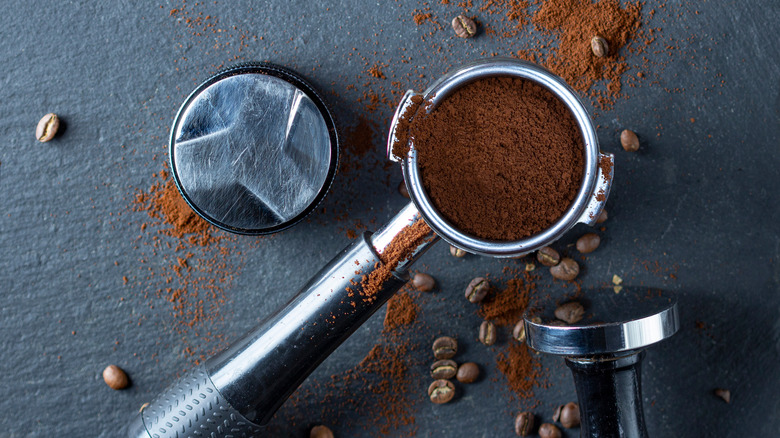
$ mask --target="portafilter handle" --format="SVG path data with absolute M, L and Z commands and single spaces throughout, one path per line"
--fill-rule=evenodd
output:
M 585 438 L 648 438 L 643 411 L 641 384 L 641 365 L 646 348 L 671 336 L 680 328 L 676 300 L 670 293 L 655 290 L 624 288 L 618 295 L 611 289 L 588 291 L 576 300 L 584 305 L 585 317 L 570 326 L 556 319 L 554 311 L 562 302 L 551 299 L 529 310 L 524 317 L 528 345 L 537 351 L 562 356 L 573 375 L 578 398 L 581 420 L 580 437 Z
M 404 248 L 409 254 L 375 289 L 367 290 L 365 279 L 382 266 L 380 256 L 394 240 L 423 220 L 411 202 L 380 230 L 373 234 L 367 232 L 356 242 L 347 247 L 313 277 L 289 303 L 230 346 L 181 378 L 142 409 L 129 426 L 126 436 L 133 438 L 158 438 L 192 436 L 221 436 L 252 437 L 262 433 L 260 426 L 266 424 L 278 408 L 316 367 L 408 281 L 407 269 L 438 239 L 426 226 L 427 234 L 411 247 Z

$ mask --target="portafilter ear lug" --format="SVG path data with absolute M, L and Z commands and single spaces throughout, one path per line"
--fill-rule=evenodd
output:
M 599 153 L 598 176 L 596 182 L 596 186 L 587 207 L 577 222 L 590 226 L 594 226 L 604 207 L 610 191 L 613 179 L 614 171 L 614 155 L 609 153 Z
M 392 119 L 388 136 L 387 147 L 387 156 L 390 161 L 397 162 L 401 162 L 404 158 L 393 154 L 393 146 L 397 140 L 396 131 L 399 119 L 403 116 L 407 109 L 413 104 L 412 99 L 413 96 L 423 96 L 423 94 L 410 89 L 406 91 L 399 104 Z

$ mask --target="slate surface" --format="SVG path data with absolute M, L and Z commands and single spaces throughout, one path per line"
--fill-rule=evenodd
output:
M 135 411 L 203 355 L 236 337 L 288 300 L 302 283 L 349 241 L 346 231 L 358 221 L 376 229 L 405 203 L 395 190 L 401 172 L 383 166 L 383 137 L 397 98 L 389 90 L 418 89 L 462 61 L 523 49 L 522 34 L 513 42 L 491 34 L 466 42 L 452 37 L 447 21 L 461 10 L 456 4 L 346 1 L 315 6 L 306 1 L 240 2 L 6 2 L 0 20 L 2 72 L 0 91 L 0 185 L 3 195 L 0 223 L 0 285 L 1 400 L 0 436 L 116 436 Z M 772 0 L 747 4 L 716 2 L 689 5 L 672 2 L 664 9 L 648 0 L 643 10 L 660 9 L 645 25 L 662 28 L 655 46 L 644 55 L 656 63 L 651 79 L 627 89 L 611 110 L 595 110 L 602 150 L 616 153 L 616 174 L 602 246 L 584 260 L 583 288 L 606 286 L 615 273 L 629 284 L 664 288 L 679 293 L 682 329 L 674 338 L 650 350 L 644 368 L 645 411 L 652 437 L 773 436 L 780 434 L 780 330 L 779 317 L 780 250 L 778 196 L 780 157 L 780 54 L 776 41 L 780 7 Z M 165 160 L 168 129 L 176 110 L 191 89 L 219 67 L 243 60 L 269 60 L 298 70 L 324 91 L 343 128 L 354 127 L 362 115 L 377 125 L 373 149 L 361 158 L 364 169 L 340 174 L 325 204 L 328 211 L 272 238 L 236 237 L 223 243 L 228 252 L 220 259 L 234 278 L 224 285 L 217 318 L 197 336 L 172 318 L 170 303 L 159 295 L 160 279 L 143 273 L 164 271 L 178 256 L 171 248 L 149 246 L 160 227 L 141 228 L 149 216 L 131 210 L 135 193 L 148 190 Z M 425 378 L 419 383 L 421 402 L 413 405 L 414 426 L 391 431 L 389 436 L 512 436 L 512 417 L 523 405 L 513 399 L 493 361 L 501 345 L 489 350 L 477 344 L 475 331 L 480 319 L 460 295 L 469 278 L 487 273 L 501 279 L 503 267 L 522 268 L 523 261 L 451 257 L 442 243 L 423 257 L 418 268 L 437 277 L 441 291 L 423 300 L 426 331 L 409 338 L 422 345 L 443 332 L 463 339 L 464 357 L 482 363 L 488 376 L 465 390 L 456 403 L 440 407 L 424 402 Z M 350 412 L 336 425 L 321 417 L 317 390 L 298 411 L 285 406 L 269 428 L 269 436 L 305 436 L 308 426 L 325 421 L 341 436 L 375 436 L 377 430 L 364 430 L 361 410 Z M 354 366 L 371 349 L 383 325 L 380 311 L 313 374 L 314 382 Z M 550 387 L 536 389 L 537 415 L 548 420 L 557 404 L 575 399 L 572 381 L 560 359 L 544 358 Z M 47 112 L 59 113 L 66 125 L 57 140 L 39 145 L 33 134 L 38 119 Z M 133 385 L 121 393 L 106 388 L 99 373 L 112 362 L 129 371 Z M 641 153 L 626 154 L 617 143 L 618 132 L 627 126 L 641 135 Z M 733 400 L 728 405 L 711 394 L 715 387 L 730 388 Z M 473 8 L 480 21 L 496 26 L 503 16 L 479 11 Z M 411 17 L 429 6 L 434 20 L 417 25 Z M 365 92 L 388 95 L 372 112 Z M 558 244 L 564 249 L 586 230 L 578 227 Z M 545 271 L 539 270 L 537 282 L 560 290 Z M 367 68 L 379 64 L 387 79 L 371 78 Z M 640 65 L 639 56 L 628 54 L 629 65 Z M 663 50 L 668 40 L 675 41 L 675 50 Z M 194 255 L 194 264 L 213 255 Z

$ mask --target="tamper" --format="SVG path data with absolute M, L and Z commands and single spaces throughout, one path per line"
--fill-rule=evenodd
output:
M 679 329 L 679 318 L 675 299 L 670 293 L 654 290 L 625 288 L 617 294 L 610 289 L 587 291 L 577 301 L 585 305 L 585 317 L 571 326 L 555 319 L 554 312 L 559 303 L 549 300 L 529 310 L 524 317 L 528 345 L 539 352 L 563 356 L 574 377 L 581 417 L 581 437 L 618 438 L 647 438 L 641 391 L 641 365 L 646 348 L 672 336 Z

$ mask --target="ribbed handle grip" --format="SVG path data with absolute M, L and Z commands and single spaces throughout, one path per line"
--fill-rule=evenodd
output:
M 130 424 L 126 436 L 130 438 L 151 438 L 224 437 L 247 438 L 260 436 L 261 428 L 247 420 L 226 401 L 215 387 L 203 366 L 199 366 L 171 385 L 139 413 Z

